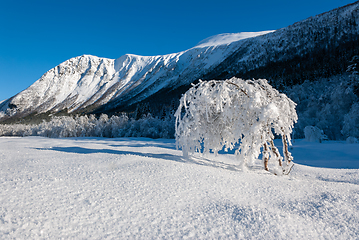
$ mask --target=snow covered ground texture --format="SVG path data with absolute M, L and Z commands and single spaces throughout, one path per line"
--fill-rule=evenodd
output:
M 296 164 L 289 176 L 276 176 L 261 169 L 243 170 L 238 168 L 237 163 L 231 155 L 196 157 L 184 159 L 181 152 L 175 149 L 174 140 L 129 139 L 81 138 L 53 139 L 38 137 L 0 137 L 0 239 L 205 239 L 359 239 L 359 158 L 358 145 L 341 142 L 310 143 L 297 139 L 291 150 Z M 311 165 L 316 167 L 305 166 L 299 163 Z M 337 169 L 348 167 L 353 169 Z

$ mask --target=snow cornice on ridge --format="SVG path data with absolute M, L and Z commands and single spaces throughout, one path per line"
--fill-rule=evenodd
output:
M 215 35 L 205 39 L 198 43 L 194 48 L 211 47 L 221 45 L 225 45 L 230 44 L 234 42 L 240 41 L 245 39 L 252 38 L 260 36 L 274 32 L 276 30 L 268 30 L 270 31 L 250 32 L 231 33 L 227 33 Z

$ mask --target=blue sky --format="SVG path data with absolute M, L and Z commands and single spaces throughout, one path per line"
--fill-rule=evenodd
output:
M 59 1 L 45 0 L 20 1 L 14 0 L 0 0 L 0 101 L 8 98 L 25 89 L 42 76 L 45 72 L 70 58 L 84 54 L 88 54 L 115 59 L 127 53 L 142 55 L 159 55 L 182 51 L 192 47 L 205 38 L 218 34 L 251 31 L 273 30 L 288 26 L 296 22 L 353 2 L 346 0 L 303 0 L 299 1 L 277 0 L 268 1 L 263 0 L 243 1 L 223 0 L 219 1 L 205 0 L 177 0 L 169 1 L 155 0 L 149 1 L 137 0 L 104 0 L 98 1 L 88 0 L 84 1 L 68 0 Z

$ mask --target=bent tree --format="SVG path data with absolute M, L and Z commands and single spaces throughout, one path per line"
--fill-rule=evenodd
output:
M 177 148 L 181 148 L 185 157 L 196 152 L 213 152 L 217 154 L 222 148 L 226 151 L 235 149 L 235 152 L 243 167 L 253 166 L 262 152 L 263 168 L 269 172 L 269 163 L 274 166 L 274 174 L 288 174 L 293 164 L 293 159 L 287 147 L 292 143 L 290 135 L 294 124 L 297 120 L 297 115 L 295 109 L 296 104 L 284 94 L 279 92 L 268 84 L 266 80 L 244 80 L 236 78 L 223 81 L 219 80 L 201 81 L 188 90 L 181 98 L 179 107 L 175 113 L 176 121 L 176 142 Z M 281 136 L 283 144 L 283 158 L 273 142 L 275 135 Z

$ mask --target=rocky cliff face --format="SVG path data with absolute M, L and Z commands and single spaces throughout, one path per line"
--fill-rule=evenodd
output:
M 2 103 L 1 111 L 7 111 L 10 107 L 12 115 L 25 115 L 34 112 L 40 113 L 50 111 L 57 112 L 66 108 L 70 111 L 85 107 L 99 100 L 101 96 L 100 92 L 104 88 L 114 84 L 113 80 L 115 73 L 114 64 L 114 60 L 95 57 L 93 56 L 84 55 L 84 56 L 73 58 L 64 62 L 47 72 L 31 86 L 8 100 Z

